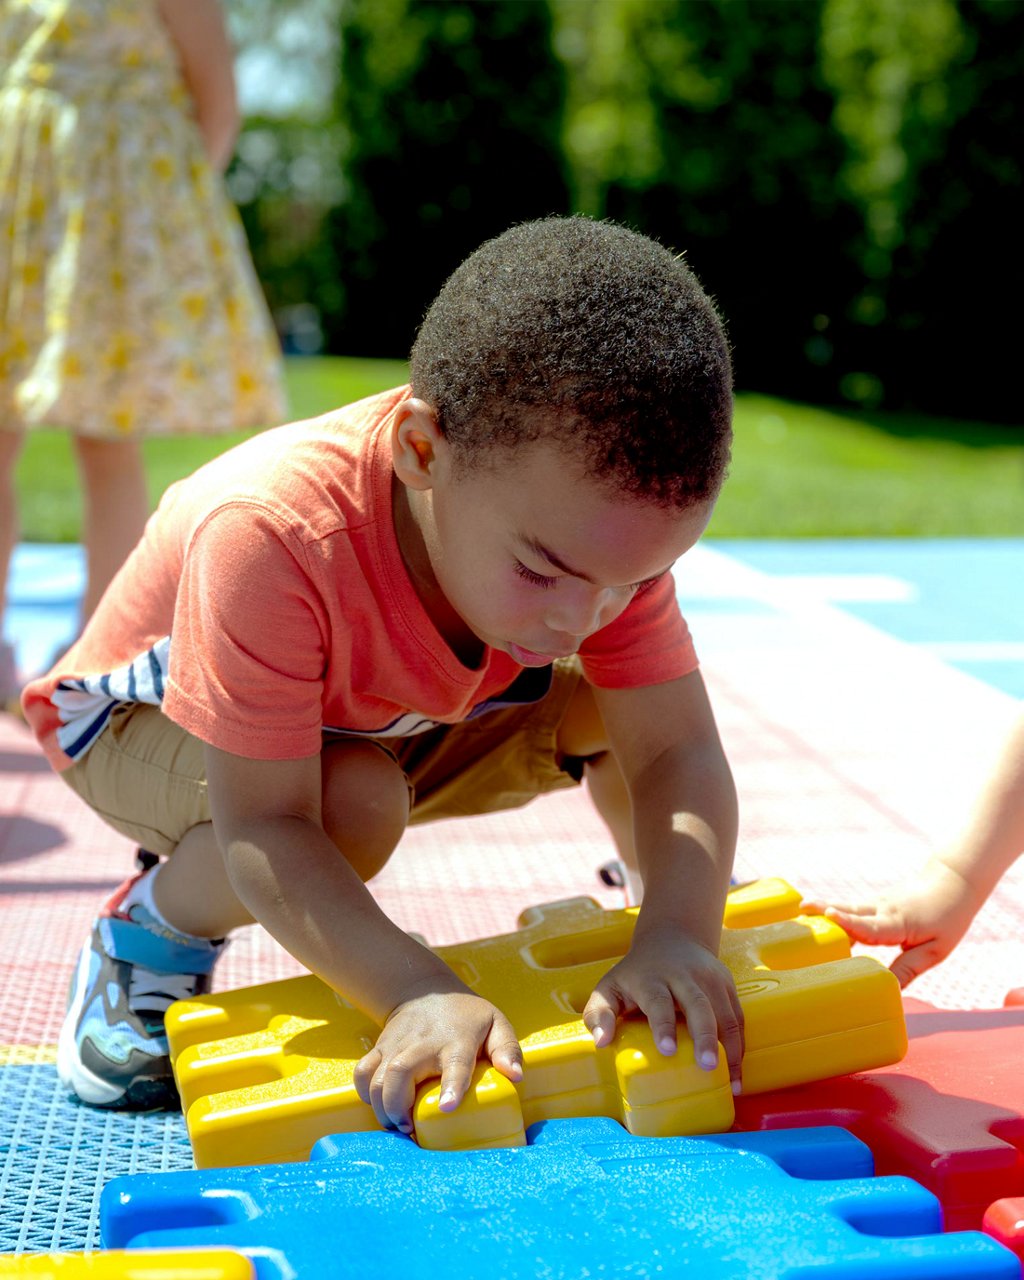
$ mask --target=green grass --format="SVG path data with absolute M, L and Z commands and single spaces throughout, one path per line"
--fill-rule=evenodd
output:
M 711 537 L 976 536 L 1024 536 L 1024 429 L 906 415 L 864 414 L 824 409 L 751 394 L 738 396 L 732 469 L 708 532 Z
M 737 397 L 734 464 L 708 533 L 715 537 L 958 536 L 1024 536 L 1024 430 L 907 415 L 853 414 L 748 394 Z M 80 498 L 68 441 L 62 432 L 36 432 L 30 437 L 19 464 L 18 476 L 23 538 L 33 541 L 74 541 L 79 536 Z M 405 381 L 404 362 L 325 357 L 289 360 L 286 371 L 293 418 L 310 416 Z M 149 441 L 145 446 L 151 497 L 154 502 L 168 485 L 245 436 Z

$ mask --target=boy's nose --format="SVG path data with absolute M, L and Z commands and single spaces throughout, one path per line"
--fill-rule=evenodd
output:
M 590 635 L 610 623 L 622 610 L 628 601 L 618 599 L 618 593 L 608 590 L 589 591 L 574 594 L 551 604 L 545 622 L 551 631 L 572 637 L 578 645 Z

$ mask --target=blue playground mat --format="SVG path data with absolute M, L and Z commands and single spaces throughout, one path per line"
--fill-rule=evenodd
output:
M 162 1113 L 132 1114 L 103 1111 L 71 1101 L 58 1081 L 55 1066 L 47 1064 L 0 1065 L 0 1252 L 68 1251 L 99 1247 L 99 1196 L 108 1180 L 120 1174 L 192 1169 L 191 1147 L 182 1115 Z
M 993 539 L 734 541 L 715 543 L 716 549 L 769 576 L 803 584 L 828 602 L 904 642 L 921 647 L 944 661 L 1020 699 L 1024 696 L 1024 539 Z

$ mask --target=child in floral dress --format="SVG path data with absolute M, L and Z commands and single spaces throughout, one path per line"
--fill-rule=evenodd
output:
M 71 432 L 84 491 L 88 580 L 83 614 L 87 617 L 141 532 L 149 510 L 139 441 L 152 436 L 219 433 L 274 424 L 286 417 L 279 349 L 239 222 L 219 177 L 232 152 L 238 117 L 230 47 L 216 0 L 6 0 L 0 8 L 0 621 L 9 561 L 18 532 L 12 472 L 27 429 L 55 426 Z M 13 695 L 16 678 L 11 645 L 0 645 L 0 701 Z

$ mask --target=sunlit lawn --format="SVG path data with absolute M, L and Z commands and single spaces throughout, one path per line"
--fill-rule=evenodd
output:
M 714 537 L 897 536 L 1024 536 L 1024 430 L 898 415 L 856 415 L 749 394 L 738 396 L 732 471 L 708 533 Z M 61 432 L 38 432 L 27 443 L 18 470 L 23 538 L 33 541 L 66 541 L 78 538 L 80 499 L 68 442 Z M 316 414 L 404 381 L 403 362 L 325 357 L 289 360 L 287 377 L 293 418 Z M 243 436 L 148 441 L 145 448 L 152 497 Z

